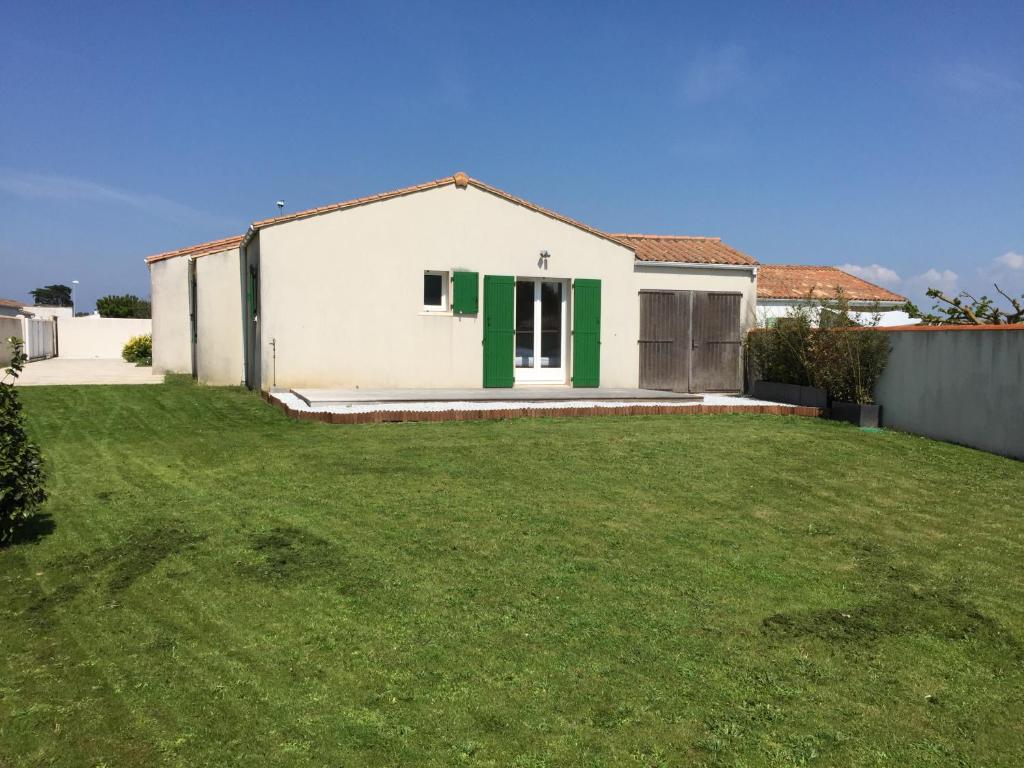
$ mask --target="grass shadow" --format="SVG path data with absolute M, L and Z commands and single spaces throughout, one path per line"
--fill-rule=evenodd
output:
M 9 540 L 0 543 L 0 549 L 20 545 L 37 543 L 54 532 L 56 528 L 56 522 L 49 513 L 37 513 L 26 519 L 14 530 Z

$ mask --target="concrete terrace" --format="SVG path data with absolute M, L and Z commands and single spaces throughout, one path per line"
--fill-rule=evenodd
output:
M 576 389 L 568 387 L 536 387 L 510 388 L 396 389 L 337 389 L 305 388 L 288 390 L 311 407 L 368 403 L 495 402 L 619 401 L 623 402 L 668 401 L 675 403 L 682 401 L 701 401 L 703 395 L 634 388 L 596 388 Z
M 163 375 L 155 375 L 151 367 L 139 367 L 119 359 L 67 359 L 59 357 L 27 363 L 17 381 L 18 386 L 118 384 L 161 384 L 164 380 Z
M 819 410 L 731 395 L 678 393 L 649 390 L 600 388 L 588 389 L 526 387 L 514 389 L 410 389 L 406 390 L 280 389 L 264 393 L 265 399 L 293 418 L 338 424 L 395 421 L 431 421 L 549 416 L 698 414 L 703 413 L 767 413 L 785 415 L 819 416 Z

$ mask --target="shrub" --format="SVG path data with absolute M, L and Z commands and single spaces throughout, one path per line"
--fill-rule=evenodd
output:
M 122 356 L 125 361 L 140 364 L 147 364 L 151 363 L 152 353 L 152 338 L 151 334 L 146 334 L 133 337 L 124 345 L 122 352 Z
M 806 386 L 811 384 L 808 366 L 808 346 L 813 327 L 811 310 L 800 306 L 792 310 L 783 318 L 778 318 L 773 326 L 756 330 L 747 335 L 746 346 L 748 364 L 757 379 Z
M 20 339 L 12 337 L 6 340 L 12 351 L 12 360 L 0 382 L 0 542 L 9 541 L 17 527 L 35 511 L 47 499 L 44 485 L 45 475 L 39 448 L 29 440 L 24 428 L 21 406 L 14 384 L 27 359 Z
M 831 398 L 841 401 L 865 404 L 873 402 L 873 390 L 887 363 L 890 348 L 887 334 L 849 327 L 819 329 L 812 334 L 808 352 L 813 385 L 826 390 Z
M 875 312 L 866 319 L 852 312 L 848 299 L 838 290 L 834 298 L 794 309 L 770 328 L 760 328 L 748 334 L 746 346 L 748 363 L 755 378 L 783 383 L 814 386 L 825 390 L 832 399 L 863 404 L 872 402 L 872 392 L 887 363 L 890 349 L 888 335 L 865 330 L 877 326 L 880 318 Z

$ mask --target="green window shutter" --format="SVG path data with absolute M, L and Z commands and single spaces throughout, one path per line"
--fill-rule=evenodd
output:
M 452 307 L 453 313 L 458 315 L 478 314 L 479 276 L 477 272 L 461 271 L 454 271 L 452 279 L 453 296 Z
M 598 387 L 600 382 L 600 334 L 601 302 L 601 281 L 594 279 L 576 279 L 573 284 L 573 359 L 572 382 L 574 387 Z
M 514 382 L 514 305 L 515 277 L 484 275 L 483 387 L 512 387 Z

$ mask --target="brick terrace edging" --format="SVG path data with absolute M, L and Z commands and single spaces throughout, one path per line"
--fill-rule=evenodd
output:
M 736 414 L 785 415 L 808 417 L 822 417 L 822 409 L 803 406 L 775 405 L 717 405 L 657 406 L 644 405 L 580 408 L 539 408 L 535 407 L 510 409 L 428 411 L 377 411 L 345 414 L 325 411 L 297 410 L 272 397 L 268 391 L 262 391 L 261 396 L 267 403 L 278 408 L 290 418 L 305 421 L 316 421 L 331 424 L 348 424 L 490 420 L 543 417 L 634 415 L 705 415 Z

